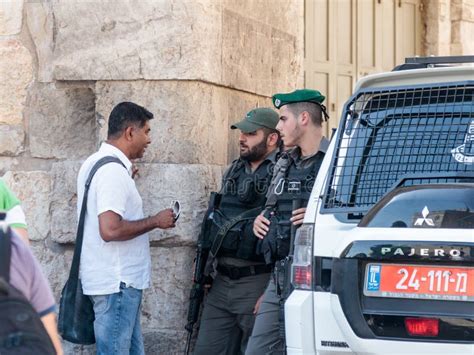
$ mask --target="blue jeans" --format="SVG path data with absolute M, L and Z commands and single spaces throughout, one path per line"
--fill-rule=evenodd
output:
M 95 316 L 94 329 L 96 340 L 96 349 L 98 355 L 105 355 L 118 354 L 123 355 L 144 355 L 144 350 L 143 339 L 141 331 L 140 320 L 140 308 L 142 296 L 142 291 L 131 287 L 127 287 L 122 281 L 119 293 L 104 295 L 90 296 L 93 304 Z

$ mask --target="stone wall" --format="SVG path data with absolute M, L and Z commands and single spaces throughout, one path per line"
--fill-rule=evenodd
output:
M 426 55 L 441 55 L 445 56 L 452 55 L 474 55 L 474 0 L 423 0 L 424 19 L 425 31 L 424 46 Z
M 304 1 L 284 0 L 235 1 L 230 0 L 95 1 L 91 2 L 13 0 L 0 2 L 0 157 L 0 174 L 23 202 L 28 222 L 32 249 L 41 262 L 58 300 L 70 266 L 76 229 L 76 176 L 82 161 L 97 148 L 106 135 L 107 118 L 114 105 L 123 100 L 135 101 L 156 114 L 152 122 L 152 143 L 139 163 L 140 173 L 136 183 L 143 197 L 146 215 L 168 206 L 172 199 L 180 199 L 183 209 L 177 228 L 170 231 L 151 233 L 153 275 L 151 288 L 144 293 L 142 322 L 147 353 L 182 353 L 185 341 L 185 323 L 195 242 L 208 195 L 219 186 L 223 169 L 237 154 L 236 134 L 230 132 L 229 125 L 238 120 L 251 108 L 269 105 L 271 93 L 303 86 L 303 49 Z M 80 347 L 65 343 L 66 353 L 91 353 L 95 347 Z
M 141 174 L 136 181 L 144 200 L 145 214 L 167 207 L 175 197 L 182 201 L 183 211 L 177 228 L 171 231 L 151 233 L 153 273 L 152 287 L 145 292 L 142 319 L 147 353 L 182 353 L 185 339 L 184 327 L 195 240 L 208 194 L 218 187 L 223 169 L 237 154 L 236 132 L 229 132 L 229 125 L 238 120 L 252 107 L 270 105 L 269 95 L 277 91 L 291 90 L 303 86 L 304 0 L 213 0 L 99 1 L 91 2 L 2 0 L 0 4 L 0 160 L 0 174 L 22 200 L 28 221 L 33 251 L 40 260 L 58 299 L 70 265 L 75 235 L 76 213 L 76 175 L 82 161 L 97 148 L 106 135 L 107 118 L 112 106 L 123 100 L 134 101 L 150 109 L 156 117 L 152 122 L 152 143 L 139 165 Z M 436 55 L 474 54 L 474 0 L 424 0 L 425 53 Z M 93 347 L 81 347 L 65 344 L 66 353 L 92 353 Z

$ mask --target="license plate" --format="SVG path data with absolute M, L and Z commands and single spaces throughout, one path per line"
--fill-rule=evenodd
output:
M 368 296 L 383 297 L 438 300 L 459 301 L 474 301 L 474 268 L 464 267 L 437 266 L 417 265 L 391 264 L 383 264 L 371 263 L 366 266 L 364 289 L 364 295 Z

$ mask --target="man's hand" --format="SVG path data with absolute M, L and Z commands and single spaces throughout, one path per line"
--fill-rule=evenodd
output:
M 168 207 L 168 209 L 163 210 L 156 214 L 154 217 L 156 219 L 156 223 L 157 227 L 161 229 L 165 229 L 174 228 L 175 226 L 175 216 L 172 209 Z
M 257 314 L 259 310 L 264 295 L 262 294 L 258 299 L 254 307 L 253 314 Z
M 303 224 L 304 215 L 305 217 L 306 208 L 300 208 L 292 211 L 292 216 L 290 219 L 290 220 L 294 226 Z
M 56 316 L 54 312 L 51 312 L 41 317 L 41 320 L 52 342 L 56 352 L 56 355 L 63 355 L 63 351 L 59 335 L 58 336 Z
M 139 177 L 140 176 L 139 172 L 139 168 L 134 164 L 132 166 L 132 179 L 135 179 L 135 177 Z
M 26 228 L 14 227 L 12 227 L 13 231 L 19 236 L 20 236 L 23 241 L 28 245 L 30 245 L 29 241 L 28 232 Z
M 123 220 L 122 216 L 112 211 L 108 211 L 104 212 L 99 215 L 99 228 L 102 239 L 107 242 L 114 241 L 123 241 L 132 239 L 150 231 L 156 228 L 166 229 L 175 227 L 175 217 L 171 209 L 166 209 L 152 216 L 138 220 L 132 221 Z
M 270 222 L 267 218 L 263 216 L 263 212 L 259 215 L 258 215 L 254 221 L 253 226 L 253 232 L 259 239 L 263 239 L 266 235 L 269 229 Z

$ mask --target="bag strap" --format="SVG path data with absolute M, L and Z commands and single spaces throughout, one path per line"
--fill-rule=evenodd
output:
M 97 161 L 92 168 L 86 181 L 84 193 L 80 215 L 79 220 L 76 237 L 76 242 L 74 250 L 74 254 L 70 272 L 69 277 L 70 278 L 78 279 L 79 275 L 79 268 L 84 232 L 85 217 L 87 208 L 88 193 L 93 177 L 99 168 L 106 164 L 111 163 L 117 163 L 122 165 L 126 169 L 125 165 L 123 164 L 121 160 L 116 157 L 110 156 L 106 156 Z
M 11 248 L 10 229 L 5 221 L 0 221 L 0 277 L 4 279 L 9 284 L 10 270 Z

